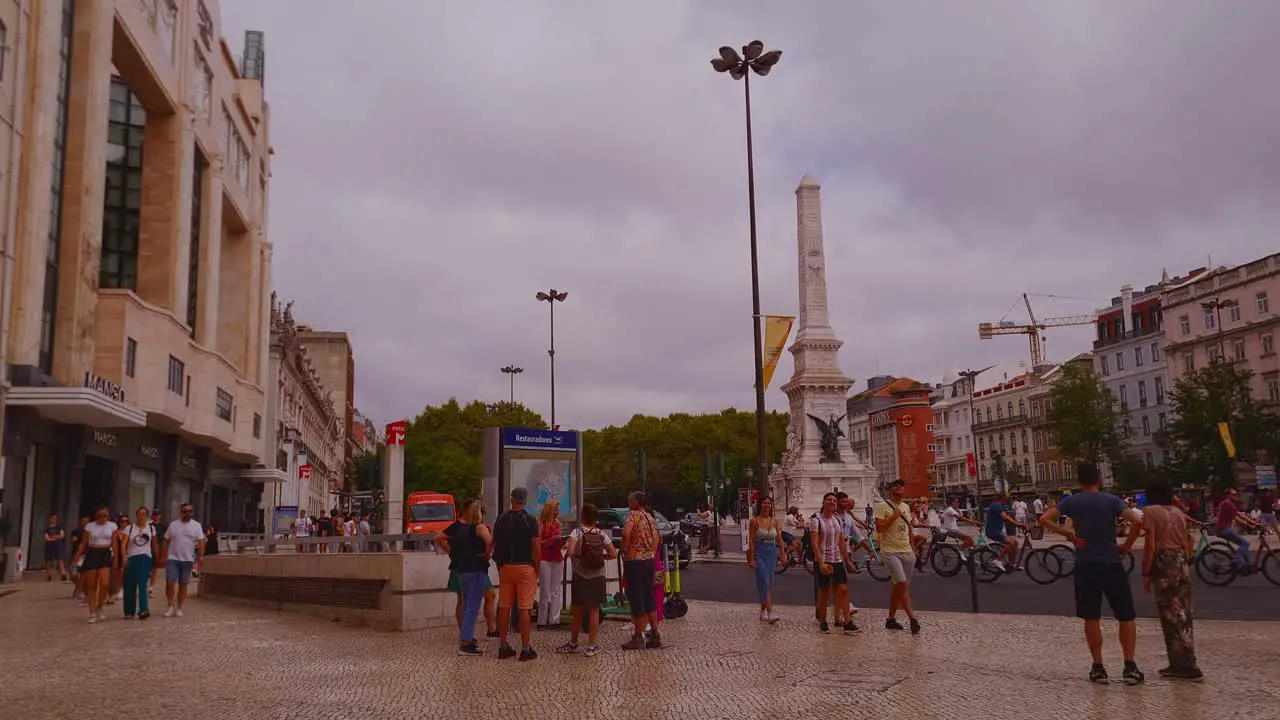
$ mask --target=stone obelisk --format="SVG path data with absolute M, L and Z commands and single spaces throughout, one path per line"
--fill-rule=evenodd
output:
M 770 474 L 775 492 L 785 493 L 785 504 L 798 506 L 806 513 L 819 507 L 822 495 L 835 488 L 848 493 L 860 504 L 873 498 L 875 471 L 865 464 L 854 461 L 845 418 L 847 397 L 854 380 L 841 373 L 837 354 L 843 343 L 836 336 L 830 323 L 821 211 L 820 185 L 807 174 L 796 188 L 799 309 L 799 327 L 795 340 L 789 349 L 794 359 L 794 371 L 790 380 L 780 388 L 789 398 L 790 416 L 787 451 L 783 463 Z

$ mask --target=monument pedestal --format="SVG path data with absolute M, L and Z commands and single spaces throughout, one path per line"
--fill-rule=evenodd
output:
M 862 464 L 830 463 L 804 469 L 797 468 L 773 481 L 773 486 L 779 494 L 778 505 L 786 507 L 797 506 L 804 517 L 820 510 L 823 496 L 829 492 L 845 492 L 853 499 L 856 508 L 861 508 L 868 502 L 875 502 L 877 477 L 873 468 Z

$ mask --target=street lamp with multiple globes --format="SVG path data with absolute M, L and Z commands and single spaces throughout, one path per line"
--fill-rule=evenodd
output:
M 514 379 L 516 375 L 522 373 L 524 369 L 513 365 L 509 365 L 501 368 L 501 372 L 510 376 L 510 401 L 513 406 L 514 404 Z
M 537 292 L 536 299 L 541 302 L 547 302 L 550 306 L 550 347 L 549 351 L 550 363 L 551 416 L 550 423 L 553 429 L 557 429 L 555 405 L 555 356 L 554 333 L 554 308 L 556 302 L 564 302 L 567 298 L 567 292 L 557 292 L 553 287 L 547 292 Z
M 762 496 L 768 491 L 767 424 L 766 418 L 760 298 L 759 287 L 753 151 L 752 118 L 750 96 L 749 70 L 762 77 L 767 76 L 782 54 L 780 50 L 765 52 L 763 41 L 755 40 L 742 48 L 741 56 L 732 47 L 724 46 L 719 49 L 719 57 L 712 59 L 711 63 L 716 72 L 728 74 L 733 80 L 744 80 L 747 166 L 753 311 L 754 354 L 757 428 L 757 447 L 759 470 L 757 477 Z

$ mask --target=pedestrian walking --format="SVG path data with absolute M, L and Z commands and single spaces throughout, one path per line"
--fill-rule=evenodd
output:
M 776 624 L 780 619 L 773 611 L 771 594 L 775 570 L 785 556 L 785 549 L 782 530 L 774 514 L 774 506 L 771 498 L 767 496 L 759 498 L 757 515 L 749 522 L 748 534 L 752 541 L 748 546 L 747 559 L 748 564 L 755 572 L 757 597 L 760 607 L 760 621 Z
M 150 514 L 145 506 L 137 508 L 134 521 L 129 524 L 125 531 L 123 606 L 125 619 L 137 618 L 144 620 L 150 617 L 148 596 L 146 591 L 155 571 L 154 558 L 159 555 L 159 542 L 156 536 L 154 527 L 150 522 Z
M 180 520 L 167 525 L 161 555 L 166 561 L 166 589 L 167 607 L 164 617 L 182 617 L 190 580 L 205 555 L 206 540 L 201 524 L 194 519 L 194 507 L 184 503 L 180 508 Z
M 46 572 L 46 580 L 51 582 L 53 569 L 57 569 L 63 582 L 67 580 L 67 569 L 63 562 L 63 544 L 65 537 L 64 531 L 60 524 L 58 515 L 54 514 L 49 517 L 43 534 L 44 546 L 44 568 Z
M 646 509 L 647 495 L 640 491 L 633 491 L 628 498 L 629 510 L 623 530 L 621 544 L 624 561 L 624 577 L 634 630 L 632 638 L 621 646 L 625 650 L 654 649 L 662 647 L 657 608 L 653 587 L 656 579 L 655 559 L 660 537 L 655 520 Z M 646 637 L 646 627 L 650 631 Z
M 1175 505 L 1172 487 L 1167 480 L 1157 480 L 1147 488 L 1143 524 L 1145 539 L 1142 567 L 1144 592 L 1154 593 L 1170 665 L 1159 670 L 1160 676 L 1177 680 L 1200 680 L 1204 675 L 1198 667 L 1194 646 L 1193 621 L 1190 575 L 1187 561 L 1194 553 L 1186 515 Z
M 110 586 L 106 605 L 113 605 L 117 601 L 123 599 L 123 574 L 125 559 L 125 553 L 129 527 L 132 523 L 128 515 L 121 513 L 116 520 L 117 531 L 113 535 L 113 562 L 110 579 Z
M 518 654 L 521 662 L 536 659 L 537 655 L 530 642 L 530 615 L 536 598 L 538 571 L 541 556 L 538 521 L 525 511 L 528 493 L 524 487 L 515 487 L 510 492 L 510 509 L 496 519 L 493 532 L 493 560 L 498 565 L 499 581 L 498 617 L 503 619 L 498 628 L 500 644 L 498 656 L 500 660 L 515 657 L 517 653 L 508 642 L 511 614 L 517 612 L 521 648 Z
M 110 514 L 107 506 L 101 506 L 94 512 L 94 520 L 85 526 L 79 547 L 72 562 L 73 566 L 83 560 L 83 564 L 79 566 L 83 579 L 83 587 L 89 614 L 89 624 L 106 619 L 102 608 L 106 601 L 110 582 L 110 574 L 113 563 L 114 537 L 118 527 L 110 519 Z
M 540 514 L 541 560 L 539 572 L 539 597 L 538 626 L 542 629 L 551 629 L 560 626 L 560 616 L 563 604 L 563 577 L 565 544 L 559 520 L 560 504 L 555 500 L 543 505 Z
M 903 500 L 905 493 L 905 482 L 901 479 L 895 479 L 888 484 L 891 503 L 882 500 L 876 507 L 876 529 L 880 539 L 881 556 L 891 575 L 891 587 L 887 620 L 885 624 L 886 629 L 899 630 L 905 629 L 896 619 L 897 610 L 902 609 L 907 616 L 912 635 L 921 632 L 921 625 L 915 615 L 909 592 L 909 585 L 915 565 L 915 555 L 912 550 L 912 524 L 909 506 Z
M 92 520 L 87 514 L 80 517 L 77 525 L 72 531 L 69 537 L 70 554 L 73 558 L 68 564 L 73 586 L 73 599 L 77 599 L 79 605 L 87 605 L 84 587 L 84 580 L 85 574 L 82 570 L 85 559 L 79 552 L 85 533 L 85 529 Z
M 493 537 L 483 523 L 479 502 L 473 501 L 465 505 L 459 521 L 461 525 L 448 537 L 447 544 L 452 572 L 456 577 L 461 605 L 458 654 L 462 656 L 483 656 L 475 636 L 475 629 L 488 582 L 489 553 Z
M 835 493 L 826 493 L 823 497 L 821 512 L 809 521 L 810 547 L 813 548 L 818 570 L 817 576 L 818 592 L 816 611 L 820 633 L 830 633 L 827 617 L 828 604 L 834 604 L 837 624 L 842 620 L 842 608 L 848 607 L 847 584 L 848 543 L 840 522 L 836 515 L 838 501 Z M 845 626 L 845 633 L 855 632 L 858 628 Z
M 1140 517 L 1117 496 L 1100 491 L 1101 477 L 1094 463 L 1080 463 L 1077 468 L 1080 490 L 1064 498 L 1046 511 L 1040 522 L 1041 527 L 1067 538 L 1076 547 L 1073 577 L 1077 617 L 1084 621 L 1085 635 L 1093 663 L 1089 675 L 1091 681 L 1102 685 L 1109 682 L 1102 655 L 1101 607 L 1104 596 L 1119 626 L 1119 638 L 1124 661 L 1123 681 L 1129 685 L 1141 684 L 1145 679 L 1135 660 L 1136 632 L 1136 613 L 1127 574 L 1120 560 L 1120 555 L 1129 553 L 1142 527 Z M 1129 523 L 1129 532 L 1123 547 L 1116 544 L 1116 522 L 1120 518 Z M 1057 522 L 1061 515 L 1072 520 L 1071 530 Z

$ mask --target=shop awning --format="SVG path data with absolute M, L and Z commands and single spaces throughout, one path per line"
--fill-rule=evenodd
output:
M 244 468 L 242 469 L 220 469 L 211 471 L 210 475 L 213 479 L 236 480 L 246 480 L 252 483 L 270 484 L 287 482 L 288 472 L 274 468 Z
M 8 407 L 18 406 L 34 408 L 42 416 L 63 424 L 80 424 L 92 427 L 111 428 L 145 427 L 147 423 L 146 413 L 131 405 L 112 399 L 101 393 L 89 388 L 79 387 L 11 387 L 5 400 Z

